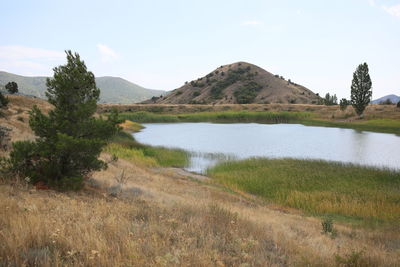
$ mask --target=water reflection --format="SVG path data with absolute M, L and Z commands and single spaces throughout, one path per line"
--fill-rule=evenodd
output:
M 134 135 L 139 142 L 150 145 L 184 149 L 191 152 L 191 158 L 188 170 L 198 172 L 202 172 L 220 161 L 256 157 L 283 158 L 282 157 L 330 160 L 397 169 L 400 169 L 400 137 L 392 134 L 387 134 L 367 132 L 361 132 L 349 129 L 304 126 L 296 124 L 257 124 L 253 123 L 247 124 L 177 123 L 168 124 L 145 124 L 145 129 Z

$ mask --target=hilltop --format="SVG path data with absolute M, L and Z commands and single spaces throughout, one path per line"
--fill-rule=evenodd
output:
M 96 82 L 97 86 L 101 91 L 100 99 L 99 103 L 116 104 L 128 104 L 140 102 L 155 96 L 159 96 L 165 94 L 165 91 L 148 89 L 145 88 L 118 77 L 103 76 L 105 77 L 97 77 Z M 0 85 L 4 85 L 11 81 L 15 81 L 18 85 L 20 93 L 45 99 L 46 83 L 46 77 L 41 76 L 37 77 L 28 77 L 0 71 Z
M 371 100 L 371 104 L 378 104 L 383 103 L 388 100 L 390 100 L 391 103 L 396 104 L 400 101 L 400 97 L 396 95 L 392 94 L 391 95 L 387 95 L 383 97 L 376 99 L 372 101 Z
M 244 62 L 238 62 L 232 64 L 221 66 L 203 77 L 187 82 L 181 87 L 174 90 L 166 96 L 158 98 L 154 98 L 144 103 L 171 104 L 247 104 L 251 103 L 264 104 L 272 103 L 313 104 L 318 102 L 319 97 L 309 89 L 281 76 L 273 74 L 255 65 Z

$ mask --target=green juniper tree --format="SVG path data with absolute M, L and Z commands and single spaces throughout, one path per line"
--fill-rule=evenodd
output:
M 363 113 L 367 105 L 370 103 L 372 95 L 372 84 L 367 63 L 364 63 L 359 65 L 353 75 L 353 78 L 351 86 L 351 103 L 355 110 L 360 117 Z
M 81 60 L 79 55 L 66 50 L 67 58 L 67 64 L 54 68 L 54 77 L 46 80 L 47 90 L 46 95 L 49 102 L 55 107 L 46 116 L 36 106 L 31 110 L 29 125 L 38 137 L 35 141 L 22 141 L 13 143 L 13 150 L 10 154 L 12 169 L 24 177 L 28 177 L 34 183 L 39 181 L 51 186 L 61 189 L 80 189 L 84 178 L 92 171 L 107 167 L 105 163 L 97 158 L 107 140 L 113 136 L 118 130 L 118 114 L 113 111 L 107 120 L 101 118 L 97 119 L 93 117 L 101 91 L 96 87 L 95 78 L 92 72 L 87 71 L 85 63 Z
M 340 101 L 339 107 L 340 105 L 340 110 L 344 111 L 345 109 L 346 111 L 347 105 L 348 107 L 350 101 L 346 100 L 348 99 L 342 98 Z
M 7 89 L 7 90 L 10 94 L 14 94 L 18 92 L 18 84 L 16 82 L 12 81 L 13 82 L 9 82 L 5 85 L 5 89 Z

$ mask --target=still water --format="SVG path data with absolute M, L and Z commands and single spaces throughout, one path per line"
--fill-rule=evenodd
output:
M 141 143 L 149 145 L 183 149 L 190 152 L 190 162 L 186 169 L 190 171 L 202 173 L 208 168 L 224 160 L 234 160 L 255 157 L 282 158 L 313 159 L 320 159 L 396 169 L 400 169 L 400 137 L 393 134 L 388 134 L 368 132 L 362 132 L 350 129 L 305 126 L 297 124 L 267 124 L 245 123 L 225 124 L 203 123 L 155 123 L 153 124 L 144 124 L 145 128 L 141 132 L 134 134 L 135 139 Z

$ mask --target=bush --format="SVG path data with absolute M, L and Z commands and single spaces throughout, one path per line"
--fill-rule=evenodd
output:
M 8 105 L 9 101 L 7 97 L 5 97 L 0 91 L 0 108 L 5 107 Z
M 333 224 L 333 220 L 330 218 L 326 218 L 321 222 L 322 228 L 322 233 L 325 234 L 329 234 L 333 237 L 335 237 L 337 234 L 336 230 L 334 228 Z
M 400 100 L 397 104 L 397 108 L 400 108 Z

